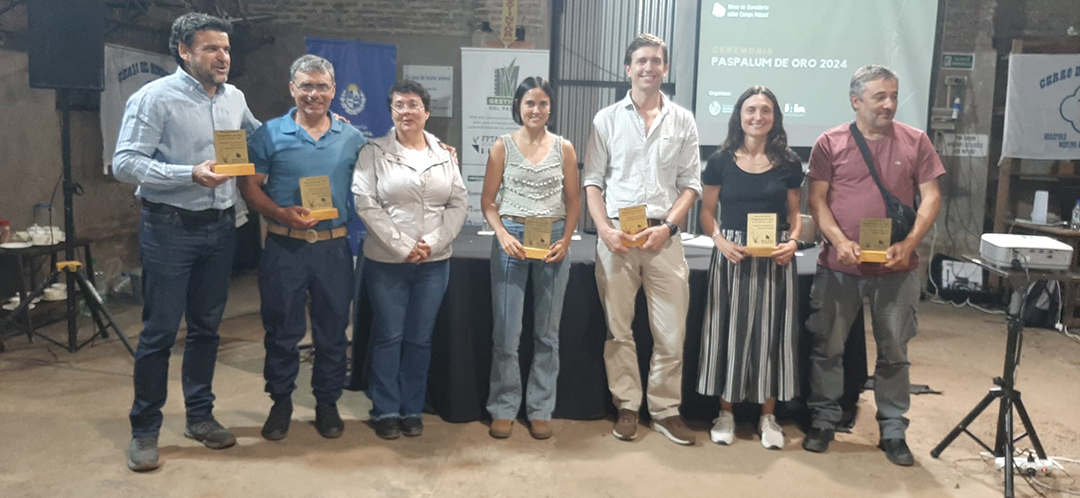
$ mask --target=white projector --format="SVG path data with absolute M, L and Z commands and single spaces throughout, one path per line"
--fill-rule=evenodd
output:
M 1047 270 L 1068 270 L 1072 259 L 1073 247 L 1050 237 L 1027 235 L 991 233 L 981 235 L 980 251 L 981 257 L 994 265 L 1007 268 L 1012 266 L 1014 260 L 1019 262 L 1020 266 L 1030 269 Z

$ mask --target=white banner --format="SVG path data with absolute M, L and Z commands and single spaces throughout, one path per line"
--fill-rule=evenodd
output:
M 484 222 L 479 201 L 488 156 L 492 145 L 500 136 L 516 131 L 520 126 L 513 121 L 511 112 L 514 95 L 521 81 L 530 76 L 548 78 L 549 51 L 478 48 L 462 48 L 462 162 L 462 171 L 469 194 L 469 215 L 466 224 L 479 226 Z
M 515 131 L 520 127 L 512 120 L 511 111 L 514 94 L 522 80 L 530 76 L 548 77 L 549 51 L 469 48 L 462 48 L 462 132 L 463 164 L 485 165 L 491 146 L 499 136 Z
M 1010 54 L 1002 158 L 1014 158 L 1056 160 L 1067 160 L 1080 159 L 1080 54 L 1052 55 Z
M 103 145 L 103 155 L 104 173 L 108 176 L 111 172 L 111 166 L 125 105 L 128 98 L 146 83 L 175 72 L 177 66 L 171 55 L 147 52 L 120 46 L 105 44 L 104 67 L 105 83 L 101 97 L 100 114 Z

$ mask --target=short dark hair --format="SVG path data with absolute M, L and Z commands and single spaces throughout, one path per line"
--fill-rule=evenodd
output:
M 516 90 L 512 107 L 512 115 L 514 122 L 519 125 L 523 125 L 523 120 L 520 113 L 520 108 L 521 102 L 525 94 L 530 90 L 538 88 L 542 90 L 547 96 L 550 101 L 550 109 L 554 110 L 555 99 L 553 90 L 549 82 L 540 76 L 533 76 L 525 78 Z M 548 123 L 551 124 L 551 114 L 549 114 Z
M 388 108 L 392 108 L 394 94 L 414 94 L 420 97 L 425 110 L 430 112 L 430 97 L 429 93 L 423 85 L 413 80 L 404 79 L 396 82 L 389 90 L 387 96 L 387 100 Z
M 781 166 L 793 160 L 798 156 L 789 148 L 787 136 L 783 126 L 783 115 L 779 107 L 778 101 L 774 93 L 765 86 L 752 86 L 742 93 L 736 102 L 728 124 L 728 134 L 721 148 L 734 154 L 744 144 L 745 134 L 741 124 L 741 110 L 746 100 L 755 95 L 763 95 L 769 100 L 773 108 L 773 125 L 767 137 L 765 149 L 766 155 L 773 164 Z
M 222 32 L 228 35 L 232 34 L 232 26 L 230 22 L 220 18 L 201 13 L 194 12 L 185 14 L 177 18 L 172 25 L 169 41 L 169 48 L 171 53 L 179 66 L 184 67 L 184 63 L 179 54 L 179 44 L 182 43 L 191 48 L 195 34 L 199 31 L 210 30 Z
M 638 49 L 647 46 L 656 46 L 661 48 L 664 63 L 668 65 L 669 61 L 667 44 L 661 39 L 653 34 L 639 34 L 629 45 L 626 50 L 624 58 L 624 66 L 631 65 L 633 53 Z

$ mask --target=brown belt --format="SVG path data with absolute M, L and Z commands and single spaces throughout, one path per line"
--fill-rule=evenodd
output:
M 663 225 L 666 220 L 649 218 L 648 220 L 647 218 L 647 226 L 650 227 L 654 227 L 658 226 Z M 610 219 L 616 220 L 620 219 L 616 217 L 617 218 L 612 218 Z
M 311 229 L 303 230 L 293 229 L 279 225 L 270 224 L 266 227 L 269 233 L 307 241 L 309 243 L 313 243 L 343 237 L 347 235 L 347 228 L 342 226 L 328 230 L 317 230 Z
M 501 218 L 510 220 L 519 223 L 524 224 L 526 221 L 526 217 L 517 216 L 511 215 L 500 215 Z M 556 218 L 556 221 L 563 220 L 566 218 Z

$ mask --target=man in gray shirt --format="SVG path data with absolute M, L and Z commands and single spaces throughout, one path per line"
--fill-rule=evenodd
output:
M 623 100 L 598 112 L 593 121 L 593 129 L 586 151 L 583 178 L 590 214 L 597 228 L 596 280 L 609 331 L 604 353 L 609 387 L 619 414 L 612 433 L 619 439 L 634 440 L 643 393 L 632 326 L 637 290 L 644 285 L 654 343 L 647 388 L 648 406 L 654 429 L 678 444 L 693 445 L 696 439 L 680 417 L 683 342 L 689 297 L 688 279 L 689 271 L 677 228 L 701 193 L 699 143 L 693 114 L 677 105 L 659 90 L 670 67 L 666 43 L 654 35 L 642 34 L 633 40 L 625 52 L 624 65 L 632 87 Z M 620 230 L 620 209 L 643 207 L 649 226 L 632 236 Z
M 180 67 L 175 73 L 150 83 L 131 96 L 127 102 L 114 158 L 114 174 L 118 180 L 139 185 L 135 193 L 143 202 L 140 231 L 141 263 L 143 267 L 143 328 L 136 353 L 134 372 L 135 399 L 130 414 L 133 438 L 129 446 L 128 465 L 135 472 L 158 468 L 158 438 L 166 396 L 170 351 L 175 342 L 181 318 L 186 315 L 187 328 L 182 371 L 187 423 L 184 435 L 217 450 L 234 445 L 237 439 L 214 419 L 212 383 L 219 342 L 218 328 L 225 306 L 236 241 L 235 229 L 237 186 L 231 177 L 214 173 L 214 130 L 246 130 L 250 136 L 261 124 L 249 112 L 243 92 L 226 83 L 230 66 L 229 22 L 204 14 L 190 13 L 177 18 L 172 27 L 169 46 Z

